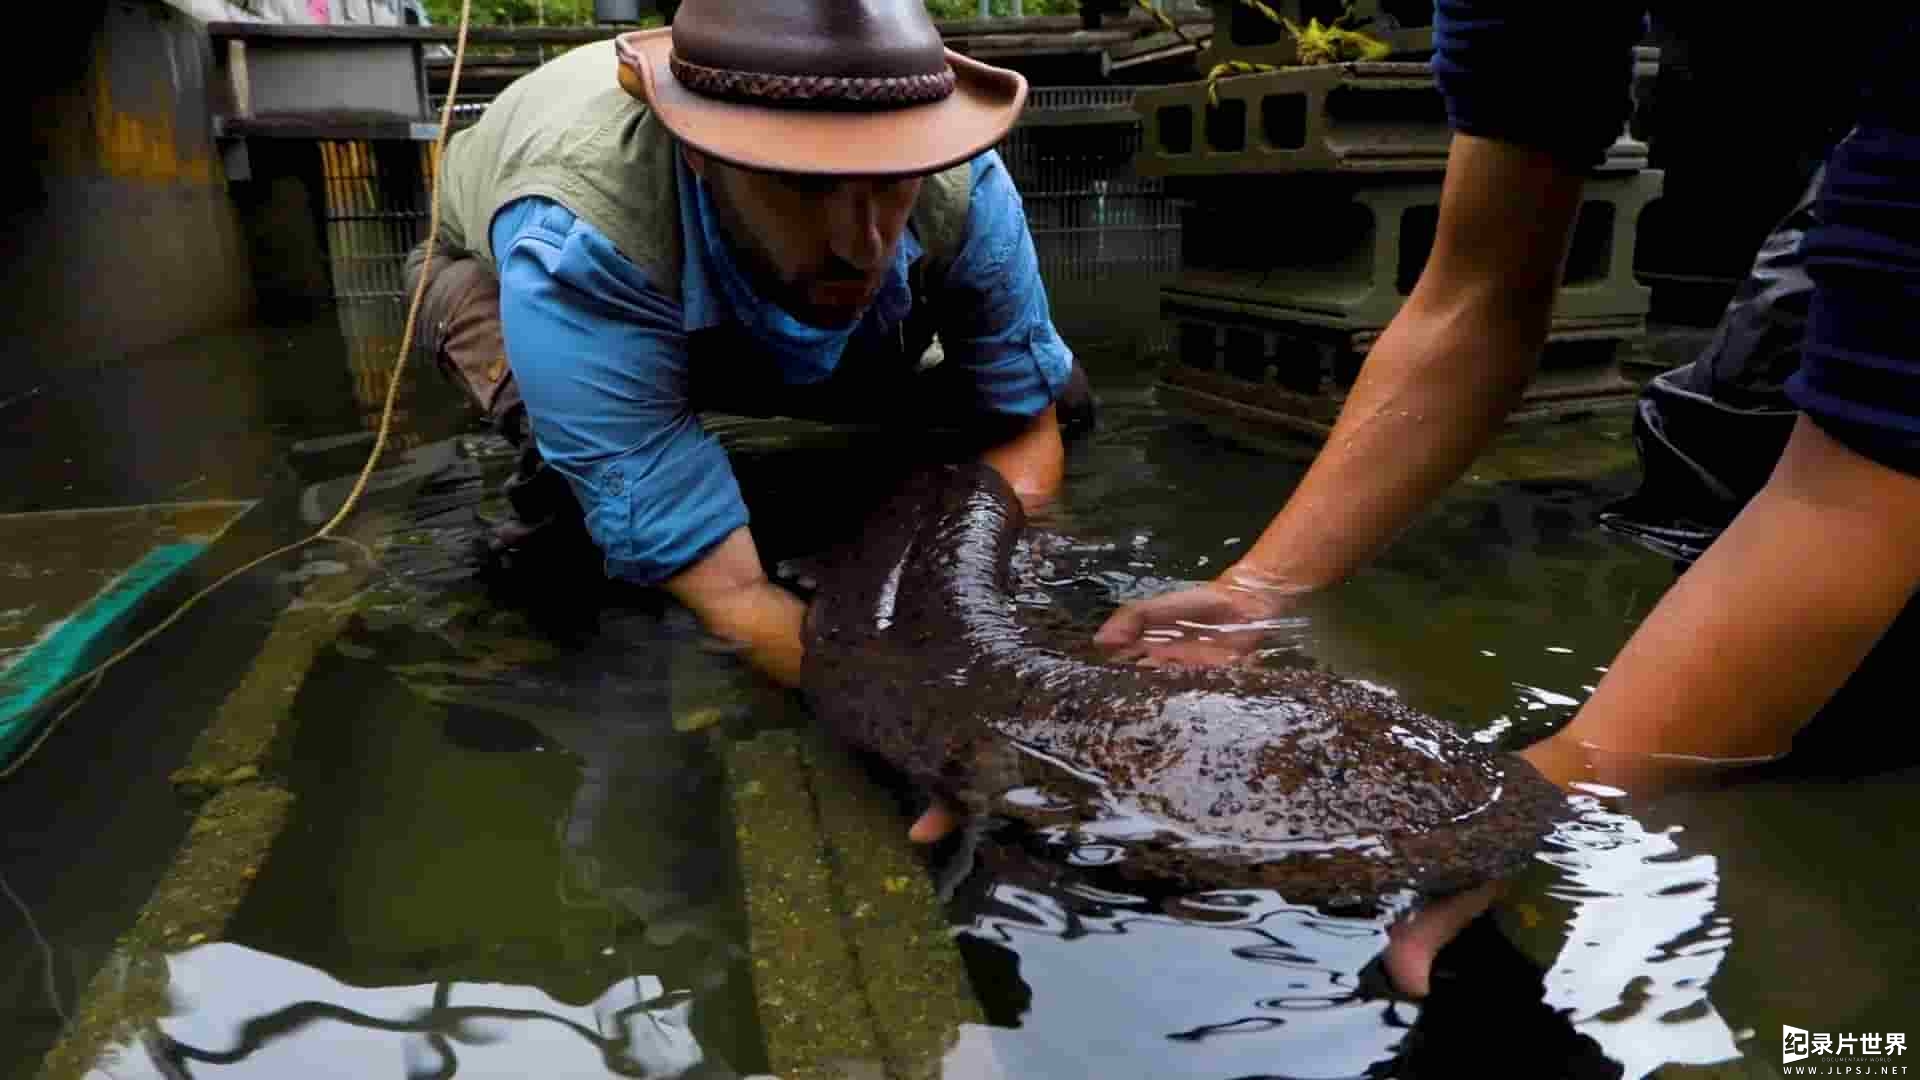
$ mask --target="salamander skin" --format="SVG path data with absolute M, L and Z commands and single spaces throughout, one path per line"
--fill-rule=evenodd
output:
M 1573 812 L 1560 791 L 1519 756 L 1493 751 L 1377 689 L 1318 670 L 1148 667 L 1076 658 L 1022 622 L 1010 588 L 1012 555 L 1026 522 L 1016 496 L 991 466 L 945 465 L 917 472 L 821 570 L 806 624 L 802 690 L 815 716 L 842 744 L 877 756 L 915 783 L 970 810 L 1025 821 L 1061 842 L 1105 849 L 1122 872 L 1202 888 L 1267 887 L 1296 903 L 1344 905 L 1404 891 L 1440 896 L 1511 874 L 1526 865 L 1547 832 Z

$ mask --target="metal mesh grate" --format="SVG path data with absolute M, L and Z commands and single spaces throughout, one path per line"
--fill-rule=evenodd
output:
M 1139 177 L 1131 164 L 1142 142 L 1141 126 L 1130 110 L 1132 89 L 1123 87 L 1038 88 L 1030 98 L 1030 111 L 1085 113 L 1017 128 L 997 147 L 1021 194 L 1055 319 L 1067 336 L 1133 340 L 1156 352 L 1170 348 L 1170 338 L 1157 313 L 1157 289 L 1179 269 L 1181 226 L 1177 203 L 1166 194 L 1159 179 Z
M 1158 290 L 1179 268 L 1181 227 L 1177 205 L 1157 179 L 1138 177 L 1131 164 L 1141 142 L 1141 126 L 1131 107 L 1135 88 L 1120 86 L 1034 87 L 1028 97 L 1028 114 L 1048 114 L 1044 122 L 1017 126 L 997 148 L 1022 196 L 1056 322 L 1070 339 L 1096 338 L 1132 342 L 1152 352 L 1171 349 L 1171 330 L 1158 316 Z M 397 278 L 402 247 L 387 276 L 348 275 L 345 296 L 382 296 Z M 455 130 L 477 121 L 491 100 L 484 95 L 462 94 L 454 105 Z M 423 205 L 408 220 L 424 223 Z
M 407 142 L 322 141 L 317 144 L 325 197 L 325 236 L 337 315 L 348 347 L 355 392 L 366 428 L 377 426 L 405 321 L 408 296 L 401 278 L 407 253 L 424 237 L 427 221 L 426 193 L 434 167 L 431 144 Z M 415 364 L 404 374 L 395 409 L 395 438 L 402 449 L 415 437 L 406 423 L 420 366 Z
M 1135 88 L 1125 86 L 1094 86 L 1035 87 L 1029 91 L 1028 109 L 1043 111 L 1076 108 L 1130 108 Z

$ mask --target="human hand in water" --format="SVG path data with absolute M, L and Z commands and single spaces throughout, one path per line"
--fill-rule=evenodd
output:
M 1122 605 L 1095 633 L 1093 641 L 1117 660 L 1134 660 L 1145 664 L 1224 665 L 1248 662 L 1276 628 L 1296 591 L 1263 583 L 1250 576 L 1230 571 L 1214 581 Z
M 1094 642 L 1120 660 L 1137 660 L 1146 664 L 1222 665 L 1249 661 L 1279 622 L 1279 616 L 1288 604 L 1289 592 L 1256 583 L 1250 576 L 1230 574 L 1218 580 L 1124 605 L 1095 633 Z M 963 821 L 959 809 L 936 797 L 910 828 L 909 839 L 916 843 L 936 843 Z
M 924 844 L 936 843 L 961 824 L 961 814 L 957 809 L 936 797 L 909 830 L 909 838 L 913 843 Z

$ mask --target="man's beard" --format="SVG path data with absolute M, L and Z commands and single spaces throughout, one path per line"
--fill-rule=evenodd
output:
M 840 330 L 858 321 L 870 304 L 877 285 L 868 274 L 837 256 L 829 255 L 826 263 L 792 280 L 782 277 L 766 249 L 755 241 L 752 234 L 719 185 L 710 185 L 709 190 L 720 220 L 724 242 L 756 295 L 803 323 L 822 330 Z M 824 290 L 830 295 L 815 297 L 816 289 Z

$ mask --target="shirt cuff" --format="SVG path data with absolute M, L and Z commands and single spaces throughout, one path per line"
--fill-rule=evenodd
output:
M 1808 310 L 1802 364 L 1784 387 L 1791 401 L 1837 441 L 1882 465 L 1920 476 L 1920 349 L 1910 321 L 1920 304 L 1920 134 L 1862 124 L 1841 141 L 1831 156 L 1816 207 L 1817 224 L 1808 230 L 1805 243 L 1806 272 L 1814 287 Z
M 601 493 L 587 519 L 590 532 L 605 553 L 605 569 L 610 576 L 645 586 L 658 585 L 702 560 L 734 531 L 749 524 L 749 515 L 722 446 L 705 438 L 677 456 L 648 460 L 636 456 L 615 460 L 604 465 L 598 482 Z
M 941 341 L 948 362 L 964 367 L 971 374 L 975 406 L 996 414 L 1029 418 L 1043 412 L 1065 390 L 1075 358 L 1053 323 L 1035 248 L 1021 197 L 997 152 L 990 150 L 975 160 L 968 216 L 967 237 L 949 273 L 941 303 L 948 313 L 942 322 Z
M 1647 25 L 1642 5 L 1614 2 L 1580 5 L 1543 3 L 1538 0 L 1436 0 L 1432 68 L 1454 131 L 1547 152 L 1572 171 L 1585 172 L 1603 162 L 1607 151 L 1624 132 L 1633 107 L 1632 86 L 1635 46 L 1645 36 Z

